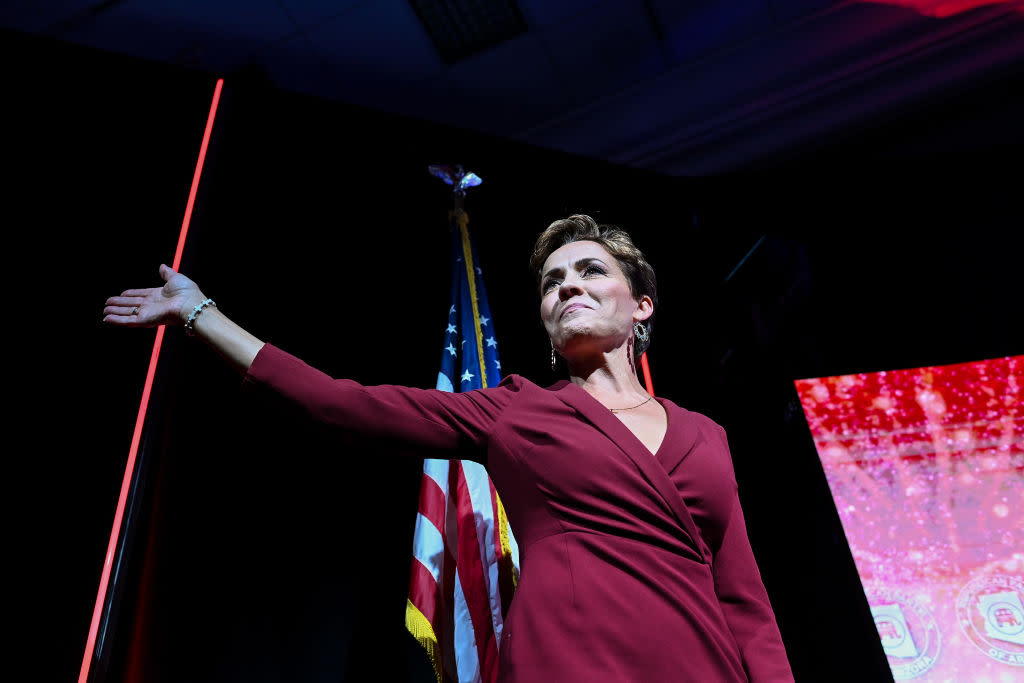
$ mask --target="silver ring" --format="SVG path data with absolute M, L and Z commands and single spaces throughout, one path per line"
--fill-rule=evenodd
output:
M 131 315 L 137 315 L 139 312 L 139 307 L 137 304 L 132 310 L 130 314 Z

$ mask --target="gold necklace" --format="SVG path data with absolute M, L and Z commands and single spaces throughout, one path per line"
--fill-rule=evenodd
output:
M 655 397 L 651 395 L 642 402 L 636 405 L 630 407 L 624 408 L 609 408 L 610 412 L 614 413 L 626 411 L 634 409 L 643 406 Z

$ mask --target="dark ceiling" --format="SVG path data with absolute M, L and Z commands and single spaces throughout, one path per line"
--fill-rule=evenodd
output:
M 674 2 L 667 0 L 248 0 L 6 0 L 0 7 L 0 27 L 118 53 L 210 71 L 229 78 L 255 74 L 280 88 L 475 130 L 598 159 L 674 175 L 715 173 L 741 169 L 773 155 L 956 93 L 997 74 L 1024 71 L 1024 2 L 989 0 L 750 0 Z

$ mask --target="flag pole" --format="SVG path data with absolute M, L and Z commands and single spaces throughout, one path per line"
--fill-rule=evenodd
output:
M 502 504 L 483 466 L 473 461 L 424 459 L 406 614 L 406 628 L 427 652 L 439 683 L 474 680 L 484 683 L 496 682 L 498 651 L 506 610 L 517 582 L 518 548 Z M 470 240 L 464 202 L 466 189 L 482 183 L 479 177 L 460 166 L 433 165 L 428 170 L 452 188 L 453 205 L 449 215 L 452 287 L 437 387 L 441 391 L 464 392 L 496 385 L 502 379 L 496 337 L 481 269 Z

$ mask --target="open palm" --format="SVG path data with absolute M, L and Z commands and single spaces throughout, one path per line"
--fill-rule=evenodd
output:
M 124 327 L 150 327 L 162 324 L 183 324 L 193 306 L 203 301 L 204 297 L 196 284 L 190 279 L 165 265 L 160 265 L 159 273 L 165 284 L 161 287 L 125 290 L 118 296 L 108 298 L 103 311 L 105 322 Z

